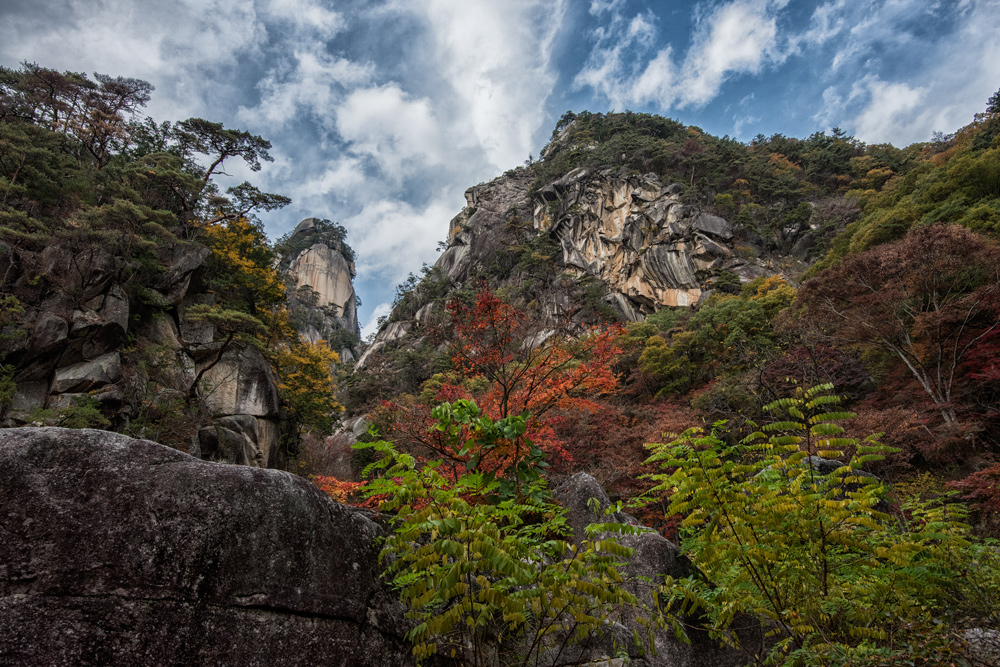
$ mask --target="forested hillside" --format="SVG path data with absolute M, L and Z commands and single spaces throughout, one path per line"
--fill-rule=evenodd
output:
M 427 404 L 457 395 L 482 398 L 497 389 L 459 363 L 473 346 L 465 330 L 501 304 L 508 311 L 514 344 L 561 329 L 582 333 L 600 325 L 619 351 L 603 363 L 609 372 L 603 391 L 564 391 L 566 397 L 602 401 L 600 409 L 556 410 L 545 415 L 568 455 L 553 465 L 566 470 L 585 467 L 613 486 L 634 487 L 645 443 L 663 431 L 727 418 L 731 429 L 762 418 L 762 406 L 800 387 L 831 381 L 858 414 L 855 429 L 881 432 L 900 450 L 880 466 L 894 481 L 934 472 L 922 482 L 935 487 L 954 480 L 971 487 L 1000 472 L 994 465 L 1000 448 L 993 362 L 998 331 L 998 258 L 994 235 L 1000 218 L 1000 117 L 994 98 L 985 112 L 952 136 L 900 149 L 889 145 L 865 145 L 837 130 L 801 139 L 759 136 L 748 144 L 646 114 L 564 114 L 540 160 L 467 193 L 468 199 L 501 197 L 489 227 L 467 246 L 477 259 L 467 271 L 455 271 L 456 238 L 486 212 L 472 205 L 452 222 L 452 242 L 437 265 L 398 287 L 396 307 L 379 337 L 390 352 L 382 363 L 370 363 L 344 383 L 349 408 L 375 405 L 374 399 Z M 731 225 L 730 251 L 694 265 L 702 293 L 693 307 L 660 307 L 645 316 L 622 310 L 609 295 L 609 284 L 578 268 L 565 248 L 579 242 L 568 230 L 586 211 L 561 199 L 568 175 L 587 173 L 644 175 L 670 187 L 683 205 L 723 218 Z M 633 218 L 643 204 L 635 189 L 631 206 Z M 518 356 L 517 350 L 500 355 L 505 361 Z
M 354 465 L 394 466 L 366 486 L 324 477 L 324 488 L 339 498 L 368 498 L 407 517 L 400 534 L 432 541 L 414 555 L 399 541 L 390 548 L 405 558 L 394 570 L 419 619 L 418 651 L 458 634 L 460 586 L 450 590 L 449 567 L 423 572 L 421 556 L 464 562 L 448 545 L 474 537 L 438 524 L 448 518 L 508 527 L 513 540 L 520 518 L 499 517 L 458 502 L 470 494 L 513 501 L 580 470 L 590 472 L 643 522 L 673 539 L 707 576 L 669 581 L 660 592 L 682 612 L 700 610 L 707 625 L 726 635 L 743 613 L 763 616 L 779 641 L 748 659 L 761 664 L 989 664 L 994 654 L 973 652 L 979 624 L 998 617 L 992 598 L 1000 573 L 991 552 L 1000 500 L 1000 431 L 996 364 L 1000 331 L 1000 109 L 996 95 L 985 112 L 953 135 L 904 148 L 864 144 L 838 130 L 801 139 L 759 136 L 748 144 L 646 114 L 565 114 L 539 159 L 467 192 L 468 207 L 453 220 L 441 259 L 398 287 L 395 307 L 356 369 L 341 376 L 348 413 L 365 413 L 377 436 L 355 433 L 327 440 L 326 456 L 345 442 L 385 439 L 355 451 Z M 525 500 L 513 517 L 547 512 Z M 501 564 L 474 562 L 468 567 L 487 575 Z M 510 598 L 497 598 L 495 613 L 509 613 Z M 975 569 L 970 589 L 958 580 Z M 626 604 L 613 587 L 611 605 Z

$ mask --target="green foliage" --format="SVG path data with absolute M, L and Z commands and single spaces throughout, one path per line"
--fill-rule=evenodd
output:
M 108 427 L 111 423 L 101 412 L 100 403 L 96 397 L 87 395 L 73 397 L 70 404 L 59 408 L 37 409 L 30 414 L 26 420 L 30 423 L 36 423 L 67 428 L 95 428 L 102 429 Z
M 720 423 L 709 433 L 693 428 L 672 443 L 648 445 L 652 453 L 648 461 L 666 470 L 651 477 L 659 484 L 652 492 L 672 491 L 667 515 L 682 514 L 682 548 L 704 575 L 669 581 L 661 590 L 678 614 L 701 612 L 716 636 L 734 640 L 733 624 L 759 617 L 771 640 L 765 652 L 753 656 L 757 664 L 814 665 L 894 664 L 900 659 L 955 657 L 962 647 L 948 636 L 957 623 L 984 622 L 991 628 L 996 616 L 989 601 L 997 596 L 997 553 L 969 543 L 961 509 L 955 505 L 924 502 L 905 507 L 906 522 L 890 513 L 888 488 L 861 469 L 890 450 L 871 437 L 863 441 L 843 437 L 843 428 L 834 423 L 854 416 L 840 410 L 831 385 L 821 385 L 765 406 L 780 418 L 732 447 L 719 438 Z M 821 474 L 817 457 L 849 461 L 828 474 Z
M 738 275 L 730 271 L 723 270 L 711 281 L 711 288 L 725 294 L 740 294 L 742 287 L 741 282 Z
M 187 309 L 185 316 L 190 322 L 204 322 L 211 323 L 223 335 L 233 337 L 237 335 L 252 336 L 263 334 L 266 330 L 265 325 L 257 318 L 242 311 L 204 304 L 196 304 Z
M 411 456 L 397 452 L 390 443 L 380 441 L 355 447 L 372 448 L 384 456 L 369 466 L 365 474 L 379 474 L 366 486 L 369 496 L 383 499 L 381 510 L 394 512 L 394 534 L 386 540 L 382 554 L 388 573 L 417 624 L 407 633 L 418 661 L 436 655 L 452 658 L 458 664 L 532 664 L 541 650 L 569 642 L 584 642 L 601 633 L 614 615 L 640 602 L 625 589 L 616 563 L 632 553 L 608 535 L 635 530 L 618 524 L 594 524 L 590 538 L 577 545 L 570 541 L 564 515 L 537 472 L 542 453 L 535 448 L 517 469 L 518 485 L 485 470 L 456 474 L 437 459 L 419 465 Z M 525 416 L 510 416 L 497 422 L 485 417 L 471 401 L 460 401 L 435 408 L 436 429 L 445 434 L 455 449 L 473 453 L 475 458 L 500 443 L 519 437 L 526 429 Z

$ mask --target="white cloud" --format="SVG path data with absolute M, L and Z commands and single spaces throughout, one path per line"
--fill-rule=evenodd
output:
M 900 146 L 930 139 L 934 131 L 950 132 L 970 122 L 974 114 L 982 110 L 989 95 L 996 90 L 1000 76 L 1000 42 L 995 38 L 1000 32 L 1000 0 L 969 0 L 947 10 L 956 27 L 950 32 L 919 38 L 905 28 L 916 14 L 943 9 L 910 0 L 894 0 L 870 8 L 871 20 L 863 24 L 871 29 L 852 31 L 849 42 L 837 50 L 831 62 L 832 82 L 824 89 L 822 105 L 813 118 L 826 126 L 839 125 L 865 142 L 890 142 Z M 879 61 L 869 57 L 876 52 L 883 52 L 882 58 L 900 60 L 907 63 L 905 78 L 879 74 Z M 839 6 L 846 17 L 854 9 L 851 5 Z M 873 70 L 859 78 L 858 68 Z
M 358 256 L 357 271 L 369 280 L 376 278 L 393 285 L 404 279 L 409 272 L 417 270 L 423 262 L 432 264 L 437 258 L 437 243 L 445 237 L 447 224 L 465 202 L 459 191 L 447 191 L 424 207 L 416 207 L 403 201 L 386 199 L 375 201 L 366 205 L 361 212 L 342 221 L 349 232 L 349 239 Z
M 223 0 L 150 0 L 138 8 L 133 0 L 108 0 L 97 3 L 80 3 L 66 0 L 60 5 L 49 3 L 50 20 L 40 21 L 27 12 L 5 14 L 0 23 L 0 58 L 13 64 L 26 58 L 55 69 L 106 73 L 143 78 L 158 87 L 150 106 L 151 113 L 168 118 L 181 118 L 199 114 L 212 104 L 213 95 L 224 96 L 236 87 L 222 75 L 242 55 L 256 52 L 267 35 L 252 2 L 230 2 Z
M 436 66 L 451 90 L 441 92 L 449 98 L 449 117 L 461 121 L 452 136 L 460 136 L 466 122 L 471 139 L 481 147 L 494 170 L 508 169 L 524 160 L 533 149 L 535 136 L 546 119 L 545 103 L 557 78 L 551 62 L 553 40 L 558 32 L 566 6 L 565 0 L 510 0 L 500 3 L 489 0 L 425 0 L 413 8 L 429 26 Z
M 311 0 L 270 0 L 265 11 L 268 17 L 289 22 L 302 32 L 312 32 L 327 39 L 331 38 L 346 27 L 346 20 L 337 12 L 322 6 Z
M 682 104 L 704 105 L 717 95 L 725 78 L 732 73 L 759 73 L 764 65 L 783 62 L 785 56 L 778 50 L 776 18 L 774 12 L 775 4 L 760 0 L 738 0 L 722 6 L 711 16 L 695 38 L 695 42 L 685 59 L 681 98 Z
M 657 104 L 663 111 L 672 107 L 701 106 L 715 98 L 726 79 L 735 74 L 758 73 L 766 66 L 783 63 L 789 51 L 780 49 L 776 13 L 787 4 L 787 0 L 735 0 L 718 6 L 707 15 L 695 14 L 697 26 L 692 44 L 680 64 L 675 63 L 672 46 L 660 47 L 651 58 L 648 54 L 654 44 L 654 22 L 651 13 L 640 14 L 627 21 L 621 13 L 621 5 L 600 6 L 601 12 L 613 12 L 612 20 L 594 31 L 595 49 L 573 81 L 577 88 L 588 87 L 608 99 L 612 107 L 617 108 L 640 104 Z
M 853 121 L 853 131 L 859 139 L 873 142 L 899 135 L 900 126 L 916 122 L 923 124 L 920 119 L 926 112 L 927 107 L 923 102 L 928 90 L 924 88 L 914 88 L 905 83 L 893 83 L 885 82 L 873 77 L 866 85 L 869 102 Z
M 368 156 L 376 162 L 382 172 L 398 183 L 404 175 L 443 163 L 450 152 L 451 146 L 445 139 L 441 126 L 432 109 L 431 102 L 425 98 L 415 99 L 407 94 L 396 84 L 354 90 L 335 111 L 337 130 L 355 154 Z
M 271 69 L 256 85 L 262 96 L 259 104 L 251 108 L 240 107 L 237 115 L 242 121 L 272 127 L 280 127 L 300 119 L 303 114 L 310 114 L 321 123 L 331 123 L 333 110 L 343 97 L 347 89 L 370 81 L 375 71 L 371 64 L 360 64 L 343 58 L 329 55 L 313 44 L 310 49 L 298 49 L 292 53 L 293 64 L 281 62 Z
M 358 192 L 363 190 L 368 180 L 360 160 L 349 156 L 338 156 L 317 173 L 294 170 L 287 168 L 283 169 L 288 185 L 281 190 L 287 193 L 300 209 L 318 211 L 330 208 L 331 198 L 341 202 L 346 202 L 355 198 Z
M 592 15 L 599 16 L 602 14 L 619 10 L 626 0 L 592 0 L 589 11 Z
M 734 118 L 733 133 L 734 137 L 741 137 L 746 126 L 755 124 L 761 121 L 761 117 L 753 115 L 747 115 L 745 116 L 738 116 Z
M 678 78 L 675 65 L 672 60 L 672 49 L 668 47 L 659 52 L 648 64 L 642 73 L 631 86 L 630 96 L 636 101 L 659 101 L 666 107 L 670 105 L 677 95 Z
M 632 62 L 633 53 L 650 45 L 655 35 L 655 24 L 651 13 L 637 15 L 630 20 L 620 13 L 621 3 L 608 3 L 595 9 L 592 5 L 591 13 L 598 15 L 606 13 L 612 13 L 610 20 L 593 31 L 593 36 L 596 43 L 583 67 L 574 78 L 574 86 L 578 88 L 588 87 L 607 98 L 612 108 L 621 109 L 632 103 L 653 99 L 662 101 L 673 97 L 674 66 L 670 47 L 661 50 L 640 73 L 640 63 Z
M 795 51 L 799 52 L 802 44 L 809 48 L 813 48 L 825 44 L 845 31 L 850 24 L 844 15 L 844 11 L 847 6 L 847 0 L 834 0 L 820 5 L 813 12 L 808 30 L 801 35 L 793 38 Z

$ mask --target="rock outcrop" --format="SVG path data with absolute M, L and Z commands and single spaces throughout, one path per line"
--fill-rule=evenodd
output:
M 291 251 L 279 260 L 279 265 L 289 278 L 293 290 L 292 299 L 293 321 L 301 335 L 311 342 L 327 340 L 340 355 L 343 361 L 354 360 L 356 343 L 360 340 L 360 330 L 357 315 L 357 298 L 353 284 L 355 270 L 352 253 L 343 240 L 329 231 L 330 223 L 316 218 L 307 218 L 299 223 L 285 242 Z
M 176 327 L 171 309 L 181 302 L 209 253 L 207 248 L 180 243 L 161 249 L 166 270 L 143 295 L 142 303 L 126 290 L 120 275 L 125 263 L 102 248 L 92 246 L 76 251 L 67 245 L 57 242 L 40 251 L 18 248 L 3 253 L 5 275 L 13 277 L 7 289 L 17 297 L 24 311 L 19 318 L 20 335 L 5 336 L 1 351 L 5 363 L 15 367 L 16 394 L 3 415 L 8 425 L 22 423 L 42 409 L 55 410 L 93 399 L 131 418 L 138 406 L 133 391 L 140 383 L 135 372 L 135 355 L 122 354 L 130 335 L 134 352 L 156 345 L 158 358 L 165 349 L 175 355 L 169 380 L 161 383 L 156 377 L 151 384 L 154 393 L 167 389 L 180 392 L 189 391 L 195 376 L 182 370 L 195 366 Z M 137 327 L 139 309 L 151 315 L 147 327 Z
M 4 426 L 19 426 L 31 422 L 61 424 L 71 415 L 86 415 L 92 424 L 106 417 L 114 430 L 131 430 L 133 424 L 161 423 L 160 436 L 166 444 L 210 460 L 262 467 L 283 467 L 297 439 L 280 409 L 276 379 L 266 358 L 253 347 L 226 346 L 212 322 L 188 318 L 190 307 L 217 304 L 210 288 L 209 248 L 174 238 L 156 247 L 161 267 L 137 280 L 134 266 L 101 246 L 87 243 L 75 248 L 72 240 L 64 239 L 40 249 L 0 246 L 0 270 L 5 276 L 5 289 L 23 309 L 0 333 L 0 361 L 13 367 L 16 390 L 9 404 L 0 406 L 0 418 Z M 290 295 L 294 322 L 304 338 L 313 342 L 324 338 L 347 360 L 352 360 L 359 337 L 350 248 L 328 230 L 329 224 L 311 217 L 299 224 L 291 238 L 296 250 L 279 268 L 287 271 L 295 293 Z
M 434 265 L 434 279 L 448 281 L 451 290 L 485 278 L 494 286 L 523 292 L 526 282 L 532 286 L 525 300 L 537 303 L 539 311 L 554 324 L 570 316 L 579 324 L 586 324 L 582 306 L 611 310 L 623 321 L 638 321 L 662 307 L 694 307 L 714 290 L 716 281 L 722 275 L 745 282 L 780 272 L 776 267 L 758 257 L 764 250 L 756 238 L 740 238 L 727 220 L 681 201 L 682 185 L 661 183 L 653 173 L 641 176 L 622 168 L 593 170 L 579 168 L 533 192 L 530 170 L 518 169 L 466 191 L 467 206 L 448 224 L 448 245 Z M 423 334 L 433 304 L 418 301 L 417 308 L 396 308 L 365 353 L 359 366 L 368 366 L 373 355 L 391 345 L 412 346 Z M 599 303 L 581 304 L 581 299 L 594 301 L 595 286 Z
M 0 663 L 7 665 L 295 665 L 390 666 L 412 664 L 401 608 L 379 579 L 377 526 L 361 511 L 338 504 L 303 479 L 284 472 L 208 463 L 152 442 L 103 431 L 48 428 L 20 428 L 0 431 L 0 594 Z
M 93 245 L 76 252 L 61 242 L 38 251 L 18 247 L 3 254 L 6 274 L 13 277 L 8 288 L 25 310 L 19 317 L 22 335 L 4 336 L 3 361 L 14 367 L 15 395 L 2 414 L 6 426 L 16 426 L 35 420 L 58 423 L 76 410 L 98 410 L 112 419 L 114 428 L 127 428 L 131 422 L 151 419 L 171 420 L 170 445 L 215 460 L 259 466 L 280 465 L 284 458 L 277 445 L 281 428 L 276 381 L 265 358 L 255 349 L 231 349 L 218 360 L 221 344 L 211 323 L 190 321 L 185 314 L 191 305 L 216 303 L 204 284 L 209 248 L 177 241 L 158 248 L 165 269 L 139 289 L 121 277 L 125 261 Z M 237 448 L 221 420 L 255 423 L 240 431 L 244 446 Z M 195 383 L 204 368 L 203 381 Z

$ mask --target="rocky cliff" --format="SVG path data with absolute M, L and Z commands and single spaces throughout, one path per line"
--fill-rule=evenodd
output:
M 96 244 L 59 241 L 42 248 L 3 246 L 0 263 L 5 292 L 16 299 L 18 313 L 5 312 L 0 339 L 0 359 L 13 370 L 12 399 L 0 408 L 4 426 L 17 426 L 29 423 L 104 427 L 128 433 L 149 433 L 171 446 L 206 459 L 262 467 L 282 467 L 295 440 L 294 427 L 284 416 L 271 363 L 252 345 L 225 345 L 225 335 L 208 320 L 187 317 L 191 307 L 215 305 L 208 247 L 175 239 L 158 247 L 157 269 L 149 275 L 137 275 L 125 259 Z M 295 228 L 294 240 L 303 246 L 283 267 L 287 272 L 294 318 L 305 338 L 330 340 L 349 359 L 358 334 L 352 264 L 345 256 L 344 246 L 316 239 L 316 219 L 308 219 Z
M 279 258 L 279 266 L 287 276 L 293 308 L 293 321 L 302 336 L 313 343 L 323 339 L 340 354 L 342 361 L 353 361 L 357 344 L 360 340 L 360 330 L 357 318 L 357 297 L 353 285 L 355 270 L 352 251 L 337 230 L 343 229 L 317 218 L 307 218 L 298 224 L 291 234 L 278 246 L 284 250 L 284 255 Z
M 448 244 L 430 273 L 409 298 L 400 302 L 365 354 L 361 366 L 367 366 L 379 352 L 393 346 L 412 346 L 448 294 L 482 282 L 517 296 L 553 323 L 568 318 L 581 325 L 603 317 L 634 322 L 663 307 L 694 307 L 711 294 L 721 280 L 744 282 L 781 272 L 790 258 L 766 258 L 765 245 L 756 234 L 738 232 L 725 218 L 681 201 L 682 185 L 662 183 L 655 174 L 641 175 L 623 168 L 578 169 L 533 190 L 531 171 L 521 168 L 465 191 L 467 205 L 448 225 Z

